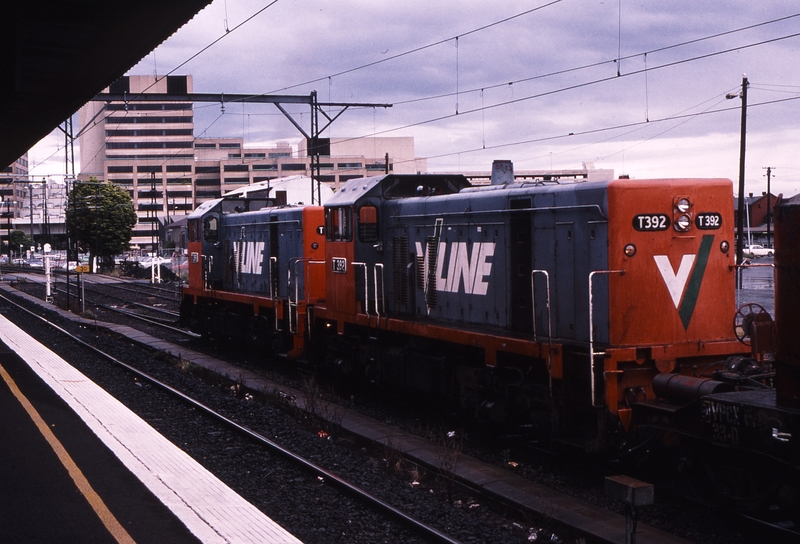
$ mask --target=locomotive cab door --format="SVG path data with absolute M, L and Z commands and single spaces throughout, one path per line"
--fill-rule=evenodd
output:
M 328 307 L 333 311 L 351 315 L 356 313 L 356 298 L 355 291 L 356 277 L 353 263 L 355 252 L 354 247 L 352 219 L 353 212 L 351 206 L 325 207 L 326 260 L 330 267 L 328 277 L 326 298 Z
M 223 262 L 220 235 L 221 225 L 219 213 L 212 213 L 203 218 L 202 231 L 202 272 L 206 289 L 219 289 L 222 287 L 224 263 Z
M 510 247 L 511 317 L 511 325 L 514 330 L 527 332 L 532 330 L 533 323 L 531 302 L 532 240 L 531 202 L 530 198 L 515 199 L 510 201 L 511 215 L 509 224 L 510 230 Z
M 557 222 L 555 226 L 556 241 L 555 246 L 555 289 L 554 299 L 551 306 L 554 312 L 554 320 L 555 336 L 562 338 L 575 338 L 576 298 L 579 294 L 575 281 L 575 272 L 576 260 L 574 240 L 575 226 L 574 222 Z

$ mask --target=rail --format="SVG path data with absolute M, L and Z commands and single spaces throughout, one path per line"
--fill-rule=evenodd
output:
M 605 355 L 605 352 L 595 352 L 594 343 L 593 308 L 593 281 L 595 275 L 604 275 L 617 274 L 624 275 L 625 270 L 598 270 L 590 272 L 588 282 L 589 294 L 588 292 L 589 306 L 589 348 L 590 370 L 591 396 L 591 405 L 596 407 L 596 387 L 595 364 L 595 355 Z

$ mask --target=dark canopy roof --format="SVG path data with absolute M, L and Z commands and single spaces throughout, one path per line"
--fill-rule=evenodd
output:
M 122 75 L 208 4 L 212 0 L 139 0 L 134 2 L 118 0 L 9 0 L 0 9 L 5 30 L 0 33 L 0 168 L 10 164 L 103 89 Z

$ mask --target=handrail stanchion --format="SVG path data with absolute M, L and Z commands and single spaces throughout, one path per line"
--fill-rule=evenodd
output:
M 551 308 L 551 300 L 549 272 L 543 269 L 531 270 L 531 294 L 534 340 L 538 342 L 538 337 L 536 327 L 536 319 L 535 292 L 534 278 L 536 274 L 544 274 L 546 281 L 546 303 L 548 327 L 548 334 L 547 363 L 549 383 L 549 391 L 551 398 L 553 393 L 552 386 L 552 359 L 551 355 L 552 347 L 552 331 Z
M 596 274 L 606 275 L 615 274 L 624 274 L 625 270 L 598 270 L 590 272 L 588 284 L 589 291 L 588 295 L 589 303 L 589 346 L 590 368 L 591 396 L 591 403 L 594 408 L 596 404 L 595 367 L 594 359 L 596 355 L 605 355 L 605 352 L 601 352 L 595 353 L 594 349 L 593 326 L 593 295 L 592 291 L 593 283 L 593 279 Z

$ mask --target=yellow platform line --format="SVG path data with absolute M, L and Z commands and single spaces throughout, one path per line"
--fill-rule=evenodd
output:
M 78 488 L 109 532 L 119 543 L 134 544 L 134 540 L 110 511 L 101 498 L 93 488 L 64 447 L 54 434 L 35 408 L 20 390 L 12 378 L 0 363 L 0 375 L 6 383 L 11 391 L 26 411 L 40 432 L 56 454 Z

